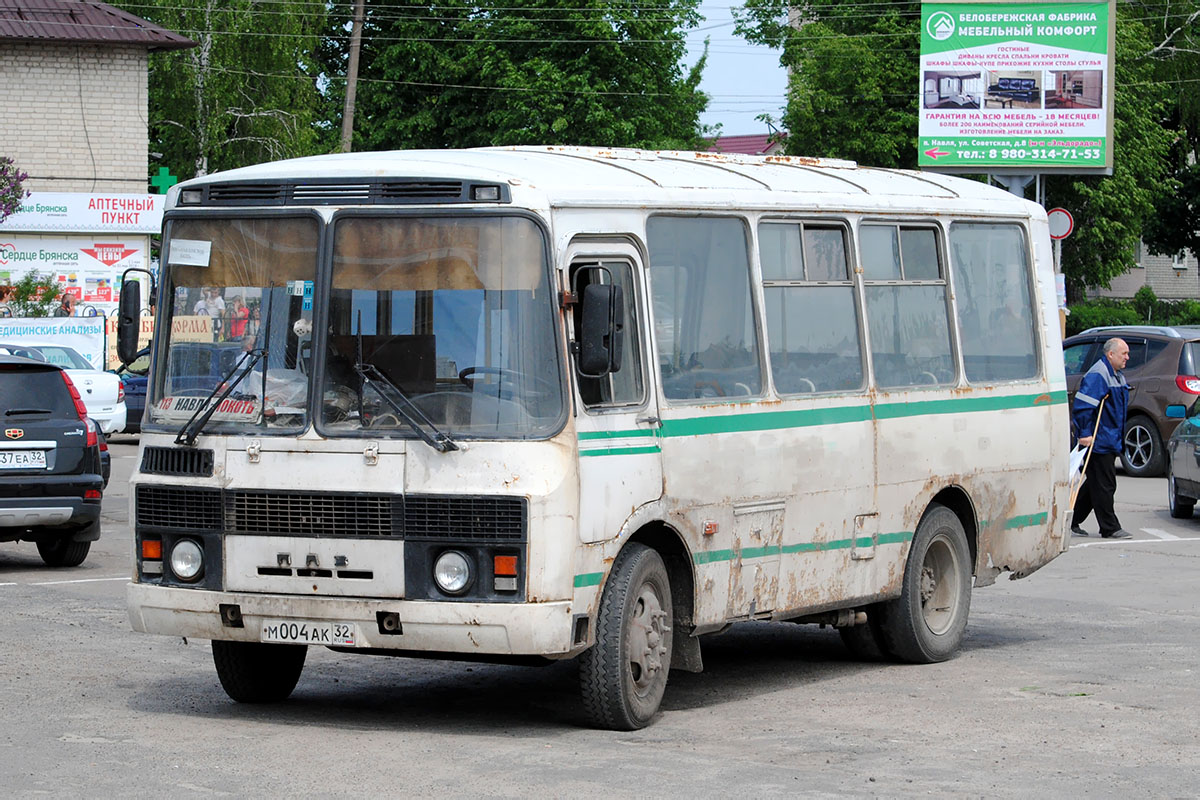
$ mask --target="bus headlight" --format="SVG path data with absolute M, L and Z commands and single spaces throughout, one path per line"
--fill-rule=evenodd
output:
M 203 568 L 203 554 L 201 549 L 195 541 L 188 539 L 182 539 L 175 544 L 171 551 L 170 560 L 171 569 L 175 576 L 184 581 L 194 581 L 201 575 Z
M 454 595 L 461 594 L 467 590 L 471 584 L 473 576 L 470 560 L 462 552 L 451 550 L 442 553 L 436 560 L 434 567 L 434 579 L 438 586 L 444 593 Z

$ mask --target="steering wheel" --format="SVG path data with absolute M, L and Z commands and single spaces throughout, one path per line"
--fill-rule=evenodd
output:
M 928 378 L 928 384 L 933 385 L 937 385 L 941 382 L 937 375 L 932 372 L 928 371 L 922 371 L 919 375 L 920 378 Z
M 809 393 L 816 393 L 816 388 L 814 382 L 809 379 L 805 378 L 799 378 L 797 382 L 806 386 Z
M 476 382 L 471 376 L 478 375 L 495 375 L 499 377 L 499 385 L 502 392 L 506 392 L 511 397 L 516 395 L 515 386 L 522 385 L 528 387 L 530 395 L 537 399 L 548 398 L 558 391 L 557 385 L 540 376 L 532 376 L 509 368 L 489 366 L 472 366 L 459 371 L 458 377 L 461 383 L 474 392 Z

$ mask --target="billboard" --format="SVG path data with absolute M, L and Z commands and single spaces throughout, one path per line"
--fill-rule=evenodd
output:
M 1035 174 L 1045 172 L 1110 173 L 1112 168 L 1113 56 L 1115 45 L 1115 6 L 1109 2 L 1012 2 L 923 3 L 921 18 L 919 167 L 937 171 Z

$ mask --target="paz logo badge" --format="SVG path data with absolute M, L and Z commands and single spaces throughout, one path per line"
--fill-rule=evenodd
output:
M 4 431 L 6 436 L 11 439 L 19 439 L 23 437 L 24 433 L 23 429 L 17 428 L 8 428 Z

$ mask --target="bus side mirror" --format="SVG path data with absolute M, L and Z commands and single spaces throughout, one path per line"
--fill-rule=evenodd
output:
M 124 364 L 128 364 L 135 360 L 139 349 L 138 338 L 140 324 L 141 296 L 141 285 L 137 280 L 123 283 L 119 301 L 119 309 L 117 333 L 117 352 L 119 360 Z
M 585 377 L 600 377 L 620 370 L 623 339 L 623 291 L 621 285 L 592 283 L 584 287 L 582 295 L 582 309 L 577 351 L 579 373 Z

